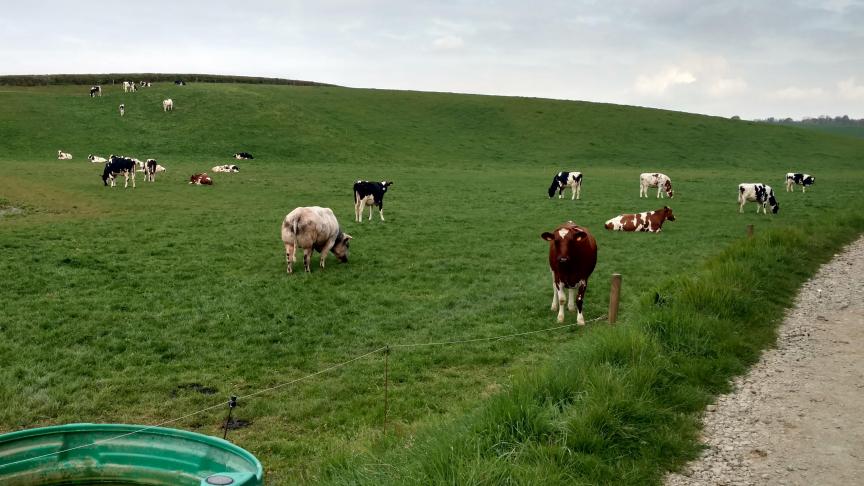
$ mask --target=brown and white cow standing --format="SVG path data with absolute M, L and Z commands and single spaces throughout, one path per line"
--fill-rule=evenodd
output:
M 662 208 L 654 211 L 650 211 L 634 214 L 623 214 L 609 220 L 605 223 L 606 230 L 616 230 L 632 232 L 661 232 L 664 221 L 676 221 L 671 208 L 665 206 Z
M 281 228 L 281 236 L 285 246 L 288 274 L 293 273 L 293 266 L 297 247 L 303 248 L 304 257 L 304 267 L 306 272 L 311 272 L 311 258 L 313 250 L 320 251 L 320 268 L 325 269 L 325 262 L 328 252 L 332 252 L 341 262 L 347 262 L 349 251 L 349 242 L 352 238 L 349 234 L 343 233 L 331 208 L 313 207 L 298 207 L 285 216 Z
M 569 289 L 568 309 L 577 311 L 577 324 L 584 325 L 583 302 L 588 280 L 596 265 L 597 255 L 597 248 L 596 241 L 586 228 L 578 226 L 572 221 L 568 221 L 551 232 L 542 233 L 541 237 L 550 242 L 549 257 L 549 263 L 553 278 L 553 297 L 551 310 L 558 310 L 557 322 L 564 322 L 564 304 L 565 300 L 564 289 Z M 578 293 L 574 309 L 574 288 Z

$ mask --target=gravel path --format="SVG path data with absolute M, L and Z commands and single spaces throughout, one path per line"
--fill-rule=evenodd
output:
M 705 412 L 703 440 L 707 447 L 701 458 L 688 465 L 682 473 L 669 475 L 664 483 L 668 486 L 693 485 L 864 485 L 864 278 L 864 236 L 824 265 L 803 287 L 779 330 L 777 348 L 766 351 L 748 374 L 735 380 L 735 392 L 721 397 Z

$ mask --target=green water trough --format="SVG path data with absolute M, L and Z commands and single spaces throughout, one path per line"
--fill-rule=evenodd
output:
M 233 486 L 263 486 L 263 470 L 259 461 L 247 451 L 219 438 L 174 429 L 118 424 L 70 424 L 25 430 L 0 435 L 0 486 L 61 486 L 108 485 L 191 486 L 228 485 Z

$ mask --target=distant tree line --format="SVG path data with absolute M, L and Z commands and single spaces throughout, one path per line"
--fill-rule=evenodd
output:
M 328 84 L 309 81 L 276 78 L 205 74 L 155 73 L 109 73 L 107 74 L 59 74 L 37 75 L 6 75 L 0 76 L 0 85 L 17 86 L 36 86 L 69 84 L 82 85 L 108 85 L 125 81 L 172 82 L 179 79 L 188 82 L 227 83 L 266 84 L 306 86 L 335 86 Z
M 771 123 L 789 125 L 809 125 L 832 126 L 860 126 L 864 127 L 864 119 L 857 119 L 851 118 L 847 115 L 839 116 L 833 116 L 823 115 L 818 117 L 805 117 L 800 120 L 795 120 L 791 118 L 777 118 L 771 117 L 764 119 L 759 119 L 753 120 L 758 122 Z

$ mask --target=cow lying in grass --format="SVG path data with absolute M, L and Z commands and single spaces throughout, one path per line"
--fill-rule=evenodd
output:
M 632 232 L 661 232 L 664 221 L 676 221 L 671 208 L 665 206 L 662 208 L 654 211 L 650 211 L 634 214 L 623 214 L 609 220 L 605 223 L 606 230 L 616 230 Z
M 212 179 L 205 173 L 198 173 L 191 176 L 190 179 L 189 184 L 198 185 L 212 185 L 213 183 Z
M 71 160 L 73 156 L 69 153 L 62 152 L 61 150 L 58 150 L 58 160 Z
M 107 159 L 91 154 L 88 155 L 88 160 L 93 163 L 103 163 L 107 162 Z
M 332 252 L 341 262 L 347 262 L 349 251 L 349 242 L 352 238 L 349 234 L 343 233 L 331 208 L 313 207 L 298 207 L 285 216 L 281 228 L 281 236 L 285 246 L 287 265 L 287 273 L 293 273 L 293 264 L 295 260 L 295 252 L 298 247 L 303 249 L 304 257 L 304 268 L 306 272 L 311 272 L 311 258 L 313 250 L 320 252 L 320 268 L 325 269 L 325 262 L 328 252 Z
M 239 172 L 239 168 L 237 165 L 229 164 L 217 166 L 212 167 L 211 171 L 215 172 L 224 173 L 235 173 Z

